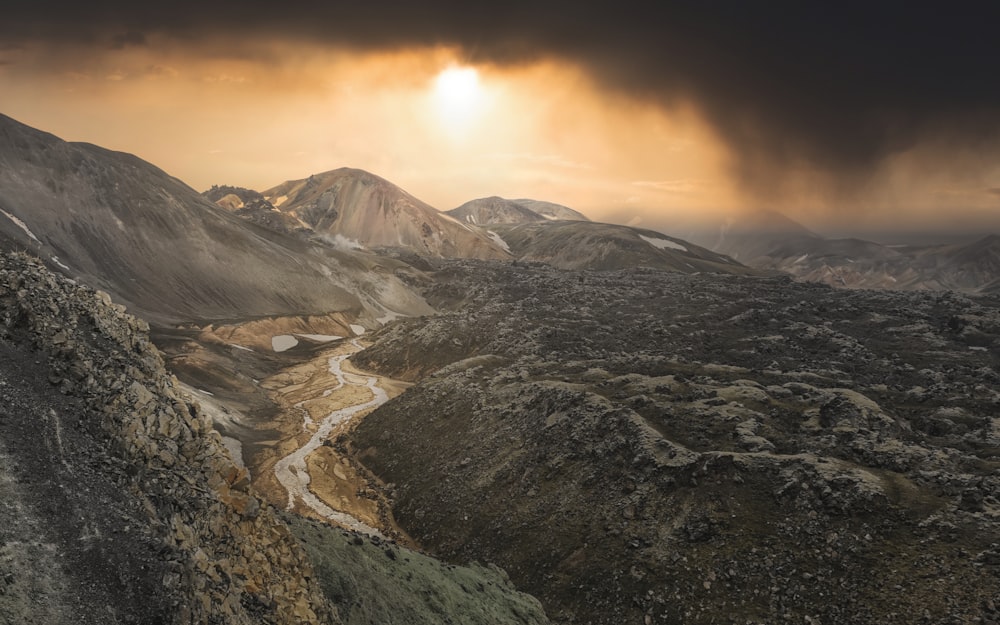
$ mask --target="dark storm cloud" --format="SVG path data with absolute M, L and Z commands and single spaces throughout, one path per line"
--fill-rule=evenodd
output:
M 130 31 L 121 33 L 112 37 L 111 48 L 118 50 L 130 47 L 139 47 L 144 46 L 148 43 L 146 37 L 143 33 L 136 31 Z
M 694 102 L 739 157 L 739 172 L 749 184 L 794 163 L 849 178 L 865 174 L 885 156 L 908 149 L 926 136 L 975 150 L 994 149 L 1000 142 L 1000 82 L 995 78 L 1000 55 L 999 10 L 984 3 L 939 3 L 936 7 L 894 2 L 837 3 L 785 2 L 536 3 L 514 0 L 489 5 L 447 0 L 416 2 L 287 2 L 256 6 L 185 1 L 155 4 L 113 1 L 82 3 L 15 2 L 0 25 L 0 45 L 34 39 L 70 40 L 108 46 L 141 44 L 152 35 L 167 35 L 196 43 L 222 34 L 251 42 L 254 37 L 288 37 L 368 49 L 440 44 L 461 46 L 471 61 L 511 63 L 543 57 L 563 58 L 584 65 L 605 87 L 664 104 Z

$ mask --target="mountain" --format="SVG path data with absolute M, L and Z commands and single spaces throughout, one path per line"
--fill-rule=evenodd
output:
M 510 200 L 495 196 L 472 200 L 445 213 L 460 221 L 477 225 L 526 223 L 547 220 L 562 220 L 589 221 L 586 217 L 574 210 L 558 204 L 528 199 Z
M 755 259 L 768 253 L 775 244 L 795 240 L 817 240 L 823 238 L 797 222 L 776 211 L 766 210 L 758 210 L 731 216 L 723 222 L 710 227 L 703 224 L 687 227 L 681 226 L 676 230 L 687 239 L 747 264 L 753 264 Z
M 562 269 L 586 269 L 611 270 L 635 267 L 647 267 L 689 273 L 701 271 L 746 274 L 760 273 L 724 256 L 687 242 L 653 231 L 624 226 L 586 221 L 545 221 L 510 225 L 491 225 L 489 231 L 503 241 L 518 260 L 543 262 Z
M 558 220 L 585 221 L 590 221 L 587 217 L 581 213 L 571 208 L 555 203 L 530 199 L 515 199 L 514 202 L 542 216 L 547 219 Z
M 313 246 L 249 222 L 217 206 L 180 181 L 139 158 L 84 143 L 69 143 L 0 115 L 0 238 L 6 247 L 30 250 L 69 274 L 105 291 L 151 321 L 167 323 L 179 320 L 230 319 L 277 315 L 341 312 L 373 319 L 390 311 L 422 315 L 430 309 L 393 275 L 400 263 Z
M 462 222 L 477 225 L 515 223 L 524 223 L 545 220 L 543 216 L 527 208 L 518 202 L 495 196 L 468 201 L 456 208 L 445 213 Z
M 452 257 L 490 259 L 506 259 L 510 256 L 484 233 L 442 213 L 387 181 L 363 170 L 342 168 L 300 180 L 288 181 L 263 192 L 264 197 L 282 212 L 299 220 L 321 235 L 338 236 L 349 242 L 369 248 L 401 248 L 431 257 Z

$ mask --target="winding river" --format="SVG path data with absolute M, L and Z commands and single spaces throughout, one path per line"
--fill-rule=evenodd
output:
M 350 515 L 332 508 L 314 494 L 309 487 L 311 481 L 306 462 L 307 457 L 321 446 L 335 428 L 361 413 L 372 410 L 388 400 L 387 392 L 377 385 L 377 378 L 346 373 L 342 369 L 342 363 L 354 353 L 363 349 L 357 339 L 352 339 L 351 344 L 356 350 L 329 358 L 329 371 L 335 376 L 337 383 L 325 391 L 324 395 L 336 393 L 348 387 L 366 387 L 373 397 L 369 401 L 344 407 L 334 411 L 325 417 L 307 442 L 292 453 L 280 459 L 274 466 L 275 476 L 288 493 L 287 509 L 291 510 L 295 505 L 296 501 L 300 501 L 319 515 L 347 528 L 368 534 L 382 536 L 380 532 Z

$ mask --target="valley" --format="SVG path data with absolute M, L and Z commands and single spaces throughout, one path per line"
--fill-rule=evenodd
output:
M 44 604 L 39 619 L 63 625 L 79 610 L 86 623 L 340 623 L 545 625 L 845 623 L 967 623 L 1000 622 L 1000 419 L 1000 308 L 996 236 L 950 246 L 892 247 L 858 239 L 826 239 L 775 213 L 725 230 L 726 240 L 696 244 L 678 234 L 592 221 L 565 205 L 526 199 L 481 198 L 444 213 L 370 172 L 344 167 L 281 183 L 264 191 L 217 185 L 203 195 L 134 156 L 67 142 L 0 116 L 0 345 L 2 540 L 0 551 L 0 615 L 18 623 Z M 132 601 L 163 587 L 156 602 Z
M 278 506 L 285 500 L 287 510 L 329 521 L 346 528 L 368 534 L 398 538 L 405 536 L 395 524 L 381 494 L 338 449 L 337 441 L 345 437 L 352 427 L 378 406 L 401 393 L 408 385 L 383 377 L 367 375 L 353 368 L 348 358 L 363 347 L 356 339 L 302 365 L 284 370 L 262 382 L 262 386 L 270 390 L 281 408 L 281 419 L 264 427 L 272 427 L 281 434 L 282 441 L 267 453 L 258 455 L 250 467 L 255 486 Z

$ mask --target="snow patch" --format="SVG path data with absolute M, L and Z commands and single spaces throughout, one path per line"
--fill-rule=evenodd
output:
M 793 261 L 793 265 L 804 261 L 808 258 L 809 254 L 807 253 L 798 258 Z
M 969 346 L 969 350 L 974 351 L 980 351 L 985 352 L 989 350 L 985 347 L 981 346 Z
M 273 351 L 278 352 L 282 352 L 292 348 L 298 344 L 298 340 L 292 335 L 278 335 L 272 337 L 271 342 Z
M 39 243 L 41 242 L 22 220 L 8 212 L 0 208 L 0 213 L 2 213 L 11 221 L 26 233 L 30 238 Z
M 496 244 L 509 253 L 511 251 L 509 246 L 498 234 L 491 230 L 487 230 L 487 232 L 490 237 Z
M 366 331 L 365 327 L 355 324 L 350 324 L 350 328 L 355 335 L 359 336 L 363 335 Z
M 288 199 L 288 195 L 283 195 L 271 200 L 272 206 L 279 207 L 285 203 Z
M 658 249 L 674 249 L 686 252 L 689 250 L 684 246 L 670 240 L 665 239 L 648 237 L 643 235 L 639 235 L 640 238 Z
M 232 347 L 241 350 L 251 352 L 255 351 L 254 350 L 248 347 L 242 345 L 234 344 L 226 344 Z
M 537 213 L 547 220 L 553 221 L 558 220 L 558 219 L 559 218 L 554 215 L 542 213 Z
M 51 259 L 55 264 L 62 268 L 66 270 L 70 270 L 70 267 L 61 262 L 57 256 L 52 256 Z

